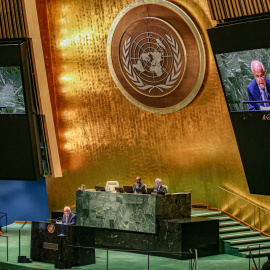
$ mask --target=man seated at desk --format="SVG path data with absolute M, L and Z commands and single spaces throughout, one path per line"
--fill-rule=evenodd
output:
M 162 182 L 161 178 L 157 178 L 155 181 L 156 184 L 153 189 L 154 189 L 154 192 L 162 191 L 166 193 L 167 193 L 167 191 L 166 187 L 161 185 L 161 180 Z
M 136 181 L 135 179 L 136 182 L 134 183 L 132 189 L 133 187 L 133 193 L 137 192 L 138 193 L 145 193 L 146 191 L 146 189 L 145 184 L 141 183 L 141 177 L 136 177 Z
M 62 223 L 66 225 L 76 225 L 76 214 L 72 213 L 70 207 L 66 206 L 64 208 L 64 213 L 62 219 Z

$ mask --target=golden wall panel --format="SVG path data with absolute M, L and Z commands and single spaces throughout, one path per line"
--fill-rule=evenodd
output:
M 153 187 L 155 178 L 161 177 L 164 184 L 168 185 L 170 193 L 192 189 L 192 201 L 210 203 L 211 207 L 218 207 L 218 193 L 217 186 L 225 185 L 263 204 L 270 203 L 267 196 L 250 196 L 236 142 L 206 30 L 214 25 L 207 6 L 207 0 L 182 0 L 174 1 L 187 11 L 196 21 L 204 41 L 207 59 L 206 76 L 202 87 L 196 98 L 186 107 L 179 111 L 165 115 L 153 114 L 137 108 L 126 99 L 117 88 L 109 72 L 106 55 L 107 36 L 112 23 L 119 12 L 133 1 L 129 0 L 47 0 L 48 23 L 49 27 L 55 90 L 58 129 L 63 178 L 47 179 L 47 187 L 50 210 L 58 209 L 66 205 L 75 205 L 75 190 L 83 184 L 90 188 L 97 184 L 105 185 L 107 180 L 118 180 L 122 186 L 132 184 L 136 176 L 140 175 L 143 183 Z

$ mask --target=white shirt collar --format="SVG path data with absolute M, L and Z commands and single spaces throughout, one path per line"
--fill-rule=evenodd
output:
M 265 91 L 266 93 L 267 89 L 266 85 L 264 89 L 263 89 L 258 86 L 260 91 L 261 93 L 261 91 Z

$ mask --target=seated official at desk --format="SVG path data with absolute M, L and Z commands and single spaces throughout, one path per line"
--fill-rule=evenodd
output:
M 66 206 L 64 208 L 64 214 L 62 218 L 62 223 L 66 225 L 76 225 L 76 214 L 72 213 L 70 207 Z
M 146 191 L 146 189 L 145 184 L 141 183 L 141 178 L 139 177 L 137 177 L 135 181 L 136 181 L 133 185 L 133 193 L 137 192 L 140 193 L 145 193 Z
M 162 182 L 161 178 L 157 178 L 155 181 L 156 184 L 153 189 L 154 189 L 154 192 L 163 191 L 166 193 L 167 193 L 167 191 L 166 187 L 161 185 L 161 180 Z

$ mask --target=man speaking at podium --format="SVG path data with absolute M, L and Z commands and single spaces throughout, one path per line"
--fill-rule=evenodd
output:
M 72 214 L 70 207 L 66 206 L 64 208 L 64 214 L 62 218 L 62 223 L 66 225 L 76 225 L 76 216 L 73 212 Z
M 260 61 L 254 59 L 251 63 L 251 69 L 255 80 L 254 80 L 247 85 L 247 90 L 249 101 L 260 101 L 269 100 L 270 98 L 270 80 L 266 78 L 265 74 L 266 72 L 263 65 Z M 249 103 L 249 110 L 257 110 L 259 111 L 264 109 L 260 107 L 269 107 L 270 105 L 269 103 Z

